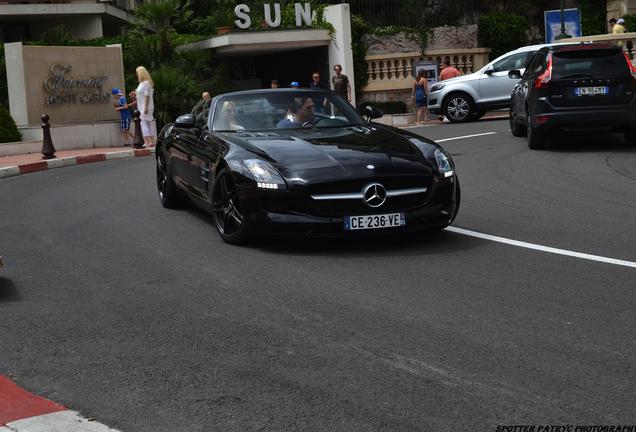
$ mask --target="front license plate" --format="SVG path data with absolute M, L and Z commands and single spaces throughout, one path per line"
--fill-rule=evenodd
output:
M 597 87 L 579 87 L 575 88 L 575 93 L 577 96 L 596 95 L 607 95 L 609 92 L 609 88 L 606 86 L 601 86 Z
M 404 213 L 394 213 L 392 214 L 373 215 L 363 216 L 346 216 L 344 219 L 344 229 L 347 230 L 376 229 L 397 227 L 405 225 Z

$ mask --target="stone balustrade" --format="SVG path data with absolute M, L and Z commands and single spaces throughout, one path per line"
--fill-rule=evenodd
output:
M 625 51 L 629 52 L 629 54 L 633 54 L 633 49 L 629 47 L 628 41 L 631 41 L 633 46 L 636 48 L 636 32 L 627 32 L 629 33 L 617 34 L 607 34 L 593 35 L 574 38 L 562 39 L 555 42 L 560 43 L 570 43 L 593 42 L 615 43 L 622 42 Z
M 423 56 L 419 52 L 379 55 L 370 55 L 365 58 L 368 68 L 369 81 L 363 90 L 364 93 L 371 92 L 402 91 L 411 89 L 414 78 L 414 63 L 421 61 L 429 61 L 440 65 L 447 57 L 451 62 L 451 64 L 465 74 L 474 72 L 488 63 L 490 48 L 472 48 L 470 49 L 449 49 L 426 51 Z

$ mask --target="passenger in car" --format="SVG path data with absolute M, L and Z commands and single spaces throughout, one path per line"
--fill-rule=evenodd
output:
M 219 124 L 219 130 L 230 130 L 232 131 L 243 130 L 245 129 L 235 121 L 235 104 L 231 101 L 226 101 L 222 103 L 221 114 L 221 120 Z

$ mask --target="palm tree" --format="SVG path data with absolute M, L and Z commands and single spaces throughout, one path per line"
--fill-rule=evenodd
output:
M 169 36 L 171 32 L 174 32 L 174 26 L 181 22 L 189 20 L 192 14 L 189 1 L 186 1 L 182 4 L 181 0 L 160 0 L 142 4 L 135 12 L 138 24 L 148 29 L 157 34 L 160 38 L 160 54 L 162 59 L 166 59 L 172 54 L 172 47 Z

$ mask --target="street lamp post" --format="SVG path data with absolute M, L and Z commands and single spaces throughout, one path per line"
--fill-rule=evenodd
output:
M 561 33 L 554 38 L 557 40 L 571 38 L 572 36 L 566 33 L 565 27 L 564 14 L 564 0 L 560 0 L 560 6 L 561 26 Z

